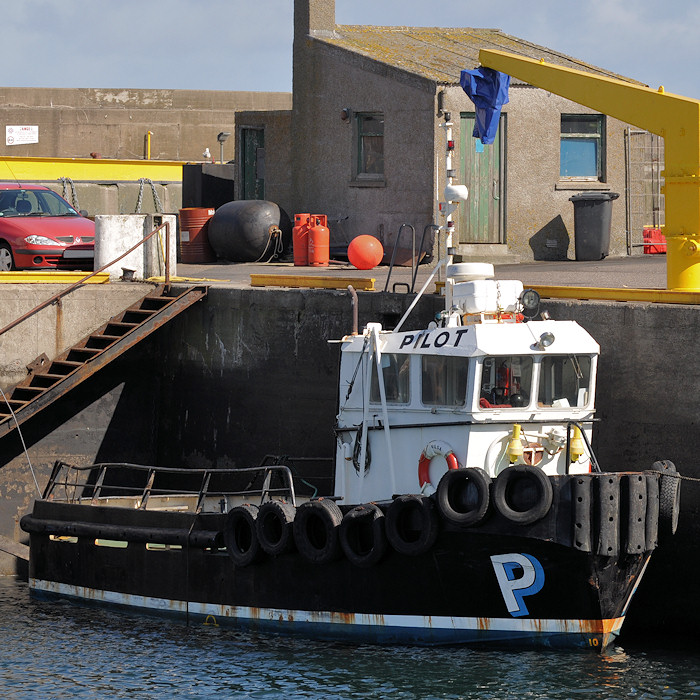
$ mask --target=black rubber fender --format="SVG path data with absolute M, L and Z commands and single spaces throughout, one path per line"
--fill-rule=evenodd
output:
M 387 537 L 393 549 L 400 553 L 414 556 L 422 554 L 430 550 L 435 544 L 439 531 L 439 519 L 436 507 L 432 499 L 423 495 L 402 495 L 394 499 L 386 512 L 386 531 Z
M 338 532 L 342 519 L 342 513 L 336 503 L 327 499 L 320 499 L 305 502 L 298 507 L 293 524 L 293 531 L 294 541 L 299 552 L 309 561 L 315 563 L 327 563 L 338 559 L 342 553 L 340 545 Z
M 659 497 L 659 537 L 662 541 L 666 538 L 675 534 L 677 529 L 680 511 L 680 486 L 681 480 L 680 475 L 676 472 L 667 472 L 662 474 L 660 478 Z
M 381 509 L 375 504 L 370 503 L 357 506 L 345 514 L 341 523 L 339 531 L 340 543 L 345 557 L 354 565 L 360 567 L 370 567 L 379 563 L 385 555 L 388 544 L 385 529 L 385 516 Z
M 259 508 L 256 524 L 256 533 L 261 547 L 268 555 L 277 556 L 294 550 L 293 525 L 297 508 L 290 504 L 278 501 L 268 501 Z
M 258 508 L 250 503 L 235 507 L 229 512 L 224 527 L 224 542 L 229 555 L 236 566 L 244 567 L 260 560 L 262 553 L 256 531 L 256 522 L 258 514 Z
M 677 529 L 680 510 L 680 485 L 681 479 L 673 462 L 669 460 L 659 460 L 652 463 L 651 470 L 661 472 L 659 487 L 659 537 L 661 541 L 675 534 Z
M 553 490 L 549 478 L 539 467 L 523 464 L 516 464 L 505 469 L 497 476 L 492 489 L 492 501 L 496 510 L 507 519 L 514 523 L 524 525 L 531 524 L 543 518 L 550 510 L 553 498 Z
M 484 520 L 489 510 L 490 502 L 490 477 L 483 469 L 476 467 L 449 470 L 443 474 L 438 485 L 436 497 L 439 512 L 448 522 L 463 527 L 477 525 Z

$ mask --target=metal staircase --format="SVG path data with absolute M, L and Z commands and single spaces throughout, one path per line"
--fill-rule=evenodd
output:
M 208 288 L 204 286 L 195 286 L 177 290 L 161 285 L 121 313 L 113 317 L 101 327 L 51 361 L 44 353 L 27 366 L 29 375 L 10 391 L 5 393 L 6 401 L 0 401 L 0 438 L 62 396 L 196 302 L 206 297 Z

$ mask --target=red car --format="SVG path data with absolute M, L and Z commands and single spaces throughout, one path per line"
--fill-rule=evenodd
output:
M 17 183 L 0 183 L 0 271 L 43 268 L 93 270 L 95 224 L 75 209 L 65 200 L 47 187 Z

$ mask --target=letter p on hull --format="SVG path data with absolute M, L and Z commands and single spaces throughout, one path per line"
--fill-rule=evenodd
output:
M 508 611 L 513 617 L 525 616 L 529 614 L 524 598 L 537 593 L 543 588 L 545 576 L 543 568 L 539 561 L 531 555 L 516 553 L 494 555 L 490 557 L 502 595 Z

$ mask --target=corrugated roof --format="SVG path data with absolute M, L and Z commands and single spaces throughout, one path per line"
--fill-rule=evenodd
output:
M 550 63 L 593 73 L 637 84 L 641 83 L 552 50 L 506 34 L 499 29 L 423 27 L 390 27 L 347 25 L 336 25 L 335 33 L 319 32 L 313 35 L 315 39 L 349 50 L 381 63 L 398 68 L 441 84 L 459 84 L 461 70 L 474 68 L 480 65 L 478 55 L 481 48 L 500 50 L 535 59 L 541 58 Z

